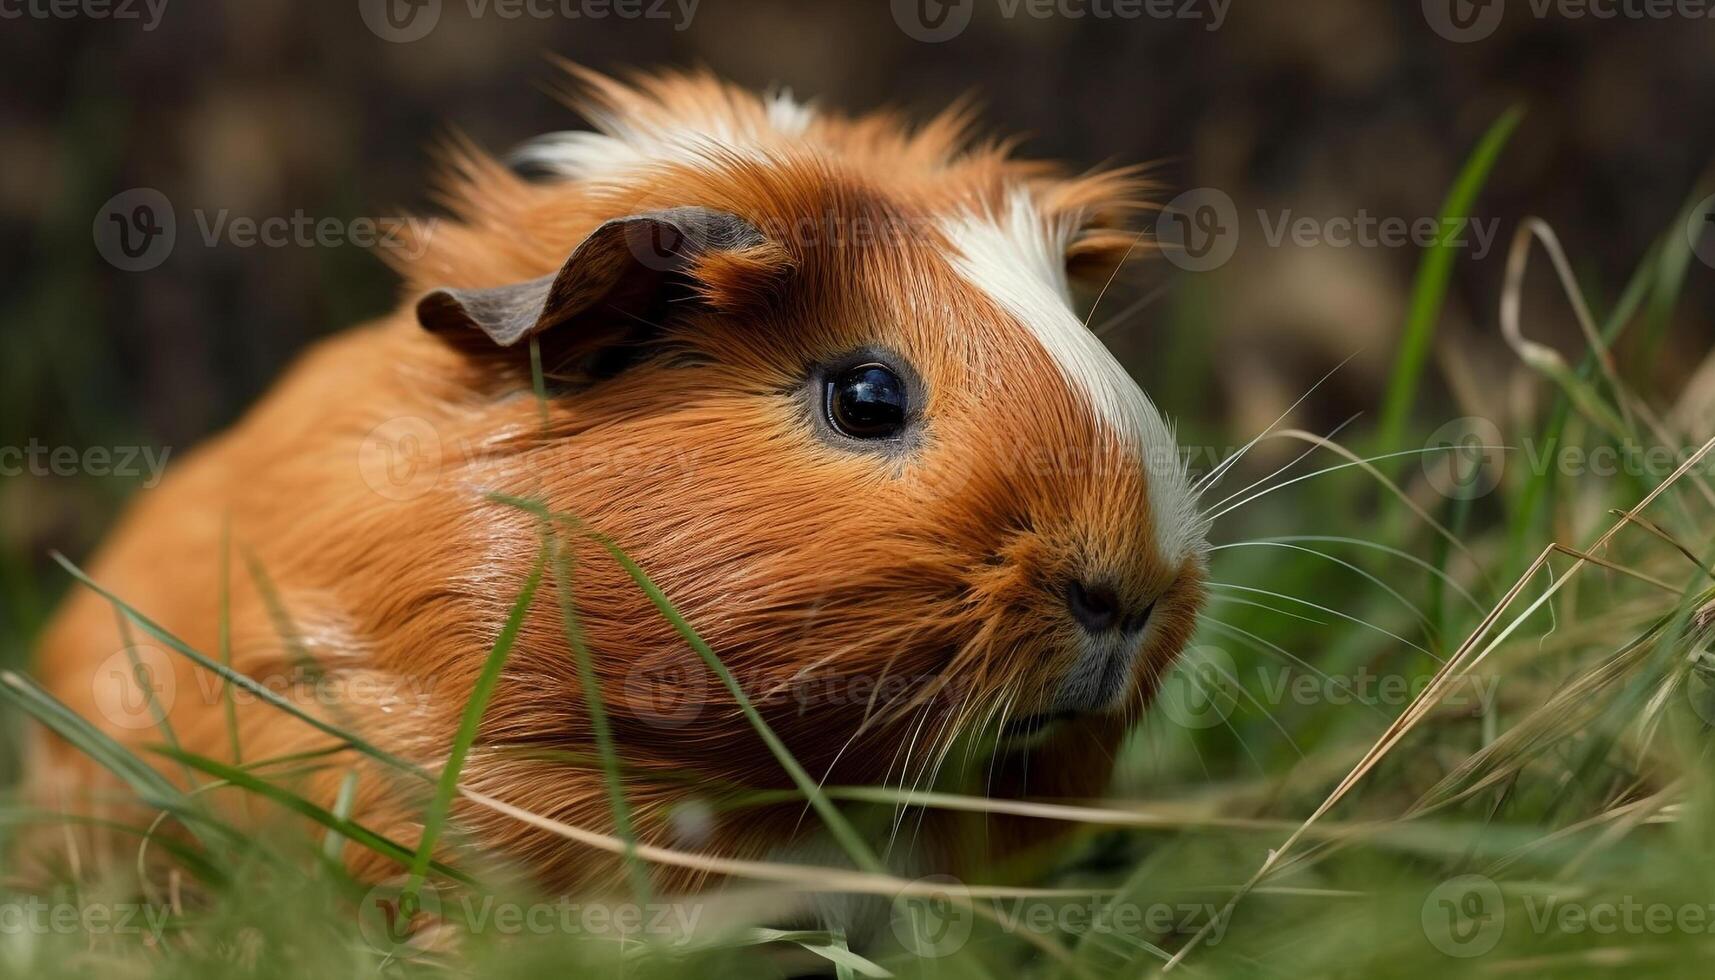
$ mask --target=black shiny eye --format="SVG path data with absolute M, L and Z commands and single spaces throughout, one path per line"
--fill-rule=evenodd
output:
M 883 364 L 870 362 L 842 370 L 827 381 L 825 410 L 829 422 L 840 432 L 852 438 L 869 440 L 890 438 L 897 435 L 905 426 L 908 414 L 907 385 L 898 374 Z

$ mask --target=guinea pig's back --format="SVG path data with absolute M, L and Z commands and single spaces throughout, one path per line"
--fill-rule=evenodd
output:
M 409 414 L 408 386 L 388 381 L 421 346 L 395 322 L 383 322 L 337 334 L 303 353 L 268 394 L 232 427 L 172 462 L 160 485 L 140 491 L 92 559 L 79 563 L 95 582 L 177 639 L 213 659 L 228 655 L 241 672 L 259 671 L 283 654 L 280 617 L 259 584 L 266 580 L 289 616 L 301 615 L 311 627 L 326 616 L 317 595 L 326 592 L 311 543 L 326 534 L 315 522 L 338 525 L 369 502 L 352 497 L 362 485 L 357 454 L 370 418 Z M 230 758 L 224 697 L 219 679 L 122 616 L 110 600 L 75 582 L 38 641 L 34 671 L 51 693 L 114 739 L 136 747 L 164 742 L 158 708 L 185 749 L 215 758 Z M 28 793 L 57 807 L 107 781 L 82 752 L 51 737 L 33 755 Z M 313 732 L 267 707 L 239 715 L 247 759 L 291 750 Z M 154 762 L 171 778 L 182 770 Z

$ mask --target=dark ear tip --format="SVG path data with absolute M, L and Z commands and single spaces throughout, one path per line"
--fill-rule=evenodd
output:
M 430 331 L 439 332 L 449 331 L 468 325 L 469 320 L 459 299 L 448 289 L 442 288 L 433 290 L 419 298 L 415 306 L 416 316 L 421 326 Z
M 434 333 L 461 333 L 477 331 L 499 346 L 511 346 L 541 325 L 554 278 L 550 275 L 522 283 L 489 288 L 469 289 L 441 287 L 428 292 L 417 301 L 415 313 L 421 326 Z
M 538 331 L 563 323 L 611 295 L 639 267 L 655 274 L 654 279 L 686 271 L 689 264 L 715 255 L 735 260 L 723 268 L 709 270 L 709 277 L 736 280 L 720 291 L 735 295 L 760 287 L 738 281 L 754 278 L 757 256 L 745 256 L 745 252 L 773 252 L 772 259 L 787 257 L 750 222 L 729 213 L 701 207 L 683 207 L 608 220 L 579 244 L 558 271 L 525 282 L 485 288 L 435 288 L 416 300 L 415 311 L 419 324 L 431 333 L 461 334 L 475 329 L 497 346 L 508 347 Z

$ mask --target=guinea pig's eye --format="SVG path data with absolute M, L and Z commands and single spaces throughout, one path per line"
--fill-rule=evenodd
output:
M 870 440 L 894 437 L 905 427 L 908 416 L 907 385 L 899 375 L 882 363 L 868 362 L 844 369 L 827 380 L 825 399 L 826 418 L 838 431 L 852 438 Z

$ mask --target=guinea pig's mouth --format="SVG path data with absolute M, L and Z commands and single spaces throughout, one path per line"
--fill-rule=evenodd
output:
M 1200 599 L 1197 578 L 1181 576 L 1149 604 L 1131 629 L 1107 629 L 1093 633 L 1087 628 L 1077 633 L 1057 678 L 1037 683 L 1051 690 L 1037 711 L 1004 720 L 993 738 L 993 747 L 1003 753 L 1031 750 L 1045 743 L 1069 723 L 1123 712 L 1127 704 L 1147 704 L 1153 694 L 1154 678 L 1179 655 L 1189 631 L 1184 624 L 1183 607 L 1189 606 L 1193 613 Z M 1145 663 L 1153 665 L 1149 670 L 1139 666 Z M 1158 615 L 1160 606 L 1168 615 Z

